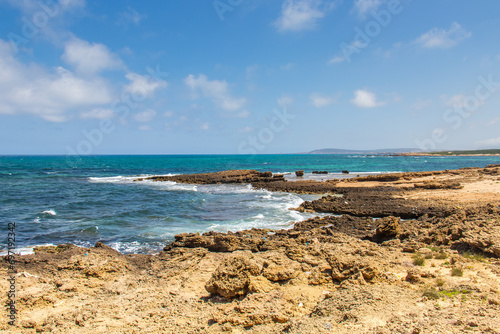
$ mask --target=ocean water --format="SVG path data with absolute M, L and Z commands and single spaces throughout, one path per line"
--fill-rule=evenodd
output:
M 132 182 L 137 177 L 174 174 L 212 172 L 233 169 L 253 169 L 278 173 L 292 173 L 297 170 L 305 170 L 307 177 L 315 170 L 328 171 L 340 177 L 342 170 L 349 170 L 353 174 L 454 169 L 464 167 L 481 167 L 500 162 L 499 157 L 396 157 L 353 155 L 259 155 L 251 156 L 233 155 L 208 156 L 91 156 L 79 158 L 60 156 L 8 156 L 0 157 L 0 254 L 5 253 L 7 246 L 7 223 L 16 223 L 16 252 L 29 253 L 35 245 L 52 245 L 71 243 L 82 246 L 91 246 L 101 241 L 123 253 L 154 253 L 159 251 L 179 233 L 187 232 L 226 231 L 236 231 L 251 228 L 291 228 L 295 222 L 310 218 L 311 214 L 299 213 L 288 209 L 299 206 L 304 200 L 316 199 L 318 195 L 302 195 L 255 190 L 248 185 L 188 185 L 171 182 Z

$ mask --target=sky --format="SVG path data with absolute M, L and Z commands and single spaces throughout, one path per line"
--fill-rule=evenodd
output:
M 84 155 L 109 154 L 261 154 L 306 152 L 324 148 L 361 149 L 410 148 L 437 150 L 500 148 L 500 2 L 493 0 L 474 1 L 470 0 L 237 0 L 145 1 L 123 0 L 0 0 L 0 154 L 63 154 Z

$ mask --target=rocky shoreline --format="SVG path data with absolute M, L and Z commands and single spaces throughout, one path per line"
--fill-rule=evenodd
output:
M 0 330 L 23 333 L 49 332 L 58 333 L 224 333 L 459 333 L 463 332 L 500 333 L 500 164 L 484 168 L 468 168 L 446 171 L 389 174 L 338 180 L 289 182 L 279 175 L 254 171 L 231 171 L 207 174 L 154 177 L 154 181 L 212 184 L 223 183 L 251 183 L 254 187 L 277 191 L 324 194 L 323 198 L 302 203 L 296 210 L 329 214 L 293 224 L 293 229 L 277 230 L 254 229 L 233 233 L 180 234 L 157 255 L 123 255 L 100 242 L 90 249 L 68 245 L 37 248 L 34 254 L 17 258 L 18 320 L 16 327 L 7 325 L 7 311 L 0 315 Z M 7 276 L 8 262 L 4 259 L 0 262 L 2 275 Z M 7 291 L 7 282 L 1 282 L 2 287 Z

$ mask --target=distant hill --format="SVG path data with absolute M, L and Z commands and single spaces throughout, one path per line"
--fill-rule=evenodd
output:
M 411 148 L 384 149 L 370 150 L 355 150 L 341 149 L 327 148 L 325 149 L 315 150 L 307 153 L 310 154 L 372 154 L 376 155 L 387 154 L 395 154 L 415 152 L 419 152 L 419 149 Z

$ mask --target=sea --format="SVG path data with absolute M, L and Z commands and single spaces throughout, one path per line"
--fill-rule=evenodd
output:
M 313 214 L 296 212 L 288 209 L 300 206 L 303 201 L 317 199 L 320 195 L 301 195 L 252 189 L 251 185 L 191 185 L 172 182 L 133 182 L 140 177 L 213 172 L 236 169 L 252 169 L 283 174 L 292 181 L 296 170 L 305 170 L 305 178 L 316 179 L 328 176 L 312 174 L 313 171 L 329 171 L 328 177 L 338 178 L 379 173 L 455 169 L 466 167 L 484 167 L 490 164 L 500 163 L 500 157 L 478 156 L 474 157 L 452 156 L 413 157 L 366 155 L 227 155 L 91 156 L 80 157 L 62 156 L 0 156 L 0 255 L 7 254 L 8 223 L 15 223 L 15 253 L 28 254 L 37 246 L 69 243 L 89 248 L 99 241 L 125 254 L 136 253 L 157 253 L 179 233 L 217 231 L 223 232 L 257 228 L 281 229 L 292 228 L 295 222 L 311 218 Z M 350 171 L 347 176 L 341 171 Z

